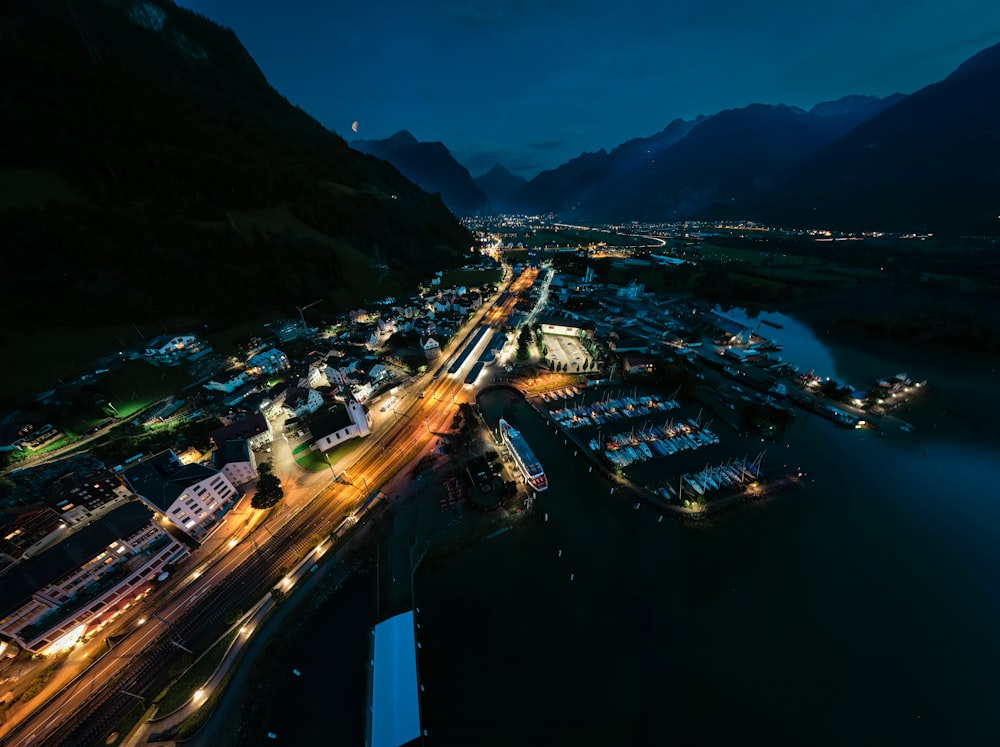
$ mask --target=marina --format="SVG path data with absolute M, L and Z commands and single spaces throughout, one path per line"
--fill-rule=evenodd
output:
M 655 490 L 667 501 L 677 501 L 683 503 L 692 499 L 697 500 L 710 494 L 743 491 L 746 487 L 767 479 L 761 467 L 762 454 L 752 461 L 746 458 L 727 461 L 714 466 L 707 466 L 698 472 L 681 474 L 675 482 L 669 481 L 658 485 Z
M 675 399 L 663 397 L 657 394 L 639 395 L 631 396 L 607 396 L 587 405 L 583 401 L 584 397 L 575 405 L 550 410 L 549 416 L 561 426 L 572 429 L 589 426 L 600 425 L 677 409 L 679 405 Z M 551 394 L 542 394 L 543 399 L 548 402 L 554 401 Z M 555 396 L 564 398 L 567 390 L 563 390 Z M 574 386 L 570 391 L 578 392 Z
M 667 420 L 660 426 L 646 424 L 640 429 L 620 432 L 604 438 L 599 434 L 587 443 L 591 451 L 601 454 L 615 466 L 624 467 L 633 463 L 693 450 L 709 445 L 719 443 L 719 437 L 713 432 L 693 419 L 679 421 Z

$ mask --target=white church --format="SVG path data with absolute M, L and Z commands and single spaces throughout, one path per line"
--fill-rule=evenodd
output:
M 314 418 L 310 421 L 309 428 L 314 439 L 315 446 L 322 452 L 327 452 L 342 443 L 356 437 L 367 437 L 371 432 L 371 418 L 364 406 L 353 398 L 348 398 L 344 406 L 336 406 L 329 415 Z

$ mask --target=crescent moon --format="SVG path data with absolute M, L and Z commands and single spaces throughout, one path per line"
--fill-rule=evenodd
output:
M 358 121 L 354 121 L 351 126 L 352 131 L 356 133 L 357 131 L 358 133 Z

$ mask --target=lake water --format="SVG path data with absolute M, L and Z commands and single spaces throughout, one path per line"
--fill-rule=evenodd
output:
M 813 362 L 799 363 L 795 321 L 773 313 L 762 315 L 781 324 L 785 360 L 858 385 L 901 370 L 930 382 L 925 396 L 901 414 L 915 425 L 913 433 L 856 432 L 801 412 L 776 445 L 745 439 L 720 425 L 721 444 L 706 448 L 706 461 L 766 451 L 765 466 L 803 468 L 805 488 L 726 513 L 705 524 L 685 525 L 611 493 L 539 415 L 514 394 L 497 390 L 481 397 L 482 411 L 492 425 L 501 414 L 520 428 L 545 467 L 551 487 L 537 499 L 538 515 L 441 563 L 423 565 L 416 578 L 424 723 L 430 745 L 590 744 L 973 745 L 1000 743 L 998 644 L 1000 545 L 997 541 L 1000 459 L 995 364 L 913 350 L 894 357 L 833 345 L 803 326 Z M 328 728 L 336 702 L 324 708 L 301 710 L 286 728 L 329 735 L 331 744 L 353 743 L 357 732 L 332 734 Z M 372 613 L 335 596 L 324 613 L 332 619 Z M 666 456 L 655 463 L 667 479 L 680 467 Z M 364 693 L 366 681 L 335 685 Z M 318 666 L 324 661 L 313 640 L 309 654 Z M 347 715 L 364 723 L 352 697 Z M 357 663 L 344 676 L 357 677 Z

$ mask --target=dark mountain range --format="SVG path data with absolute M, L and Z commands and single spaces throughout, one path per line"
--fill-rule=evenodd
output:
M 387 139 L 351 141 L 351 146 L 359 151 L 388 161 L 409 179 L 430 193 L 439 193 L 445 203 L 457 216 L 469 216 L 487 212 L 488 204 L 486 196 L 474 182 L 467 169 L 456 161 L 446 147 L 440 142 L 420 142 L 408 131 L 401 131 Z
M 577 219 L 610 221 L 640 219 L 660 220 L 703 216 L 723 204 L 745 204 L 772 189 L 794 167 L 897 99 L 855 96 L 817 106 L 810 112 L 787 106 L 754 105 L 688 121 L 677 119 L 655 136 L 630 140 L 607 153 L 585 154 L 553 170 L 540 174 L 515 194 L 515 202 L 523 212 L 552 212 Z
M 841 117 L 842 126 L 849 129 L 859 125 L 906 96 L 897 93 L 883 98 L 861 95 L 849 95 L 833 101 L 816 103 L 809 111 L 810 114 L 827 117 Z
M 567 219 L 584 221 L 663 220 L 731 217 L 802 226 L 997 235 L 1000 231 L 1000 102 L 1000 44 L 973 56 L 945 79 L 908 96 L 853 96 L 818 104 L 808 111 L 782 105 L 756 104 L 688 122 L 676 121 L 656 137 L 632 140 L 610 151 L 584 154 L 533 179 L 516 193 L 514 200 L 520 212 L 550 212 Z
M 314 298 L 327 298 L 329 308 L 357 302 L 358 294 L 394 292 L 444 266 L 459 264 L 473 240 L 440 199 L 417 188 L 390 165 L 356 151 L 274 91 L 233 32 L 166 0 L 76 0 L 72 3 L 44 3 L 16 0 L 0 9 L 0 69 L 8 71 L 2 93 L 4 137 L 0 138 L 0 218 L 6 249 L 0 292 L 8 319 L 18 318 L 19 327 L 128 323 L 176 317 L 236 319 L 263 308 L 289 309 Z
M 602 149 L 596 153 L 586 153 L 556 168 L 543 172 L 527 183 L 512 196 L 511 203 L 519 212 L 542 213 L 570 213 L 578 209 L 581 203 L 586 202 L 604 184 L 619 180 L 632 173 L 683 138 L 697 124 L 705 118 L 700 117 L 692 122 L 676 119 L 661 132 L 650 137 L 633 139 L 616 147 L 609 153 Z
M 516 212 L 516 204 L 513 199 L 514 194 L 528 182 L 525 178 L 514 174 L 498 163 L 487 172 L 474 179 L 475 184 L 486 195 L 492 213 L 497 214 L 511 213 Z
M 755 104 L 743 108 L 724 111 L 703 120 L 676 142 L 652 157 L 594 187 L 579 209 L 586 216 L 612 220 L 624 219 L 627 215 L 634 219 L 673 219 L 711 214 L 719 204 L 745 204 L 772 190 L 789 171 L 856 126 L 862 115 L 855 108 L 836 114 L 821 115 L 782 105 Z
M 1000 45 L 995 45 L 972 57 L 942 81 L 926 87 L 885 109 L 806 161 L 766 200 L 746 207 L 767 219 L 834 227 L 990 235 L 1000 234 L 1000 67 Z
M 597 152 L 583 154 L 554 169 L 543 171 L 529 181 L 513 195 L 512 200 L 518 212 L 531 213 L 570 213 L 580 201 L 599 180 L 608 157 L 608 152 L 602 149 Z

